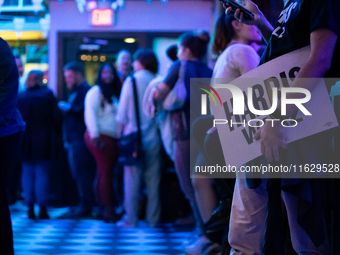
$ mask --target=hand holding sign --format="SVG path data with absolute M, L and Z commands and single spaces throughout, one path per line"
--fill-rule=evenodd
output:
M 280 161 L 279 152 L 279 148 L 281 147 L 287 150 L 287 146 L 284 127 L 278 123 L 273 121 L 272 125 L 270 122 L 266 122 L 255 134 L 254 139 L 259 140 L 260 138 L 261 142 L 261 151 L 262 155 L 266 156 L 267 160 L 270 162 L 274 161 L 273 160 L 273 155 L 276 162 Z
M 230 82 L 225 82 L 221 79 L 214 79 L 215 88 L 222 87 L 217 91 L 222 101 L 222 105 L 211 102 L 211 106 L 214 116 L 214 123 L 217 128 L 223 151 L 226 163 L 236 166 L 240 166 L 243 164 L 260 156 L 262 153 L 267 156 L 268 160 L 279 160 L 279 147 L 285 148 L 286 144 L 338 126 L 337 120 L 334 113 L 324 81 L 319 79 L 300 79 L 300 82 L 317 82 L 318 84 L 310 96 L 305 90 L 298 91 L 301 94 L 299 111 L 295 111 L 293 115 L 288 114 L 287 119 L 274 121 L 266 116 L 262 116 L 259 112 L 270 109 L 274 105 L 275 97 L 274 88 L 278 88 L 278 98 L 287 98 L 284 93 L 292 93 L 290 86 L 292 85 L 295 76 L 310 54 L 310 46 L 306 47 L 282 56 L 262 65 L 240 77 Z M 292 102 L 285 103 L 281 99 L 281 111 L 292 105 Z M 237 107 L 233 107 L 233 103 L 237 101 Z M 254 139 L 259 137 L 261 138 L 261 142 Z M 193 78 L 191 83 L 198 83 Z M 250 96 L 249 89 L 251 88 L 252 93 Z M 275 122 L 275 128 L 271 127 Z M 261 154 L 261 143 L 263 148 Z M 235 92 L 231 92 L 234 87 Z M 284 134 L 282 130 L 286 130 Z M 262 127 L 261 131 L 257 132 Z

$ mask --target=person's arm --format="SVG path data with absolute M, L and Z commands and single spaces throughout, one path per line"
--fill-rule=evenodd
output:
M 62 131 L 62 125 L 63 115 L 61 110 L 59 109 L 57 100 L 54 95 L 52 91 L 49 91 L 49 95 L 50 99 L 52 113 L 54 125 L 57 131 L 60 132 Z
M 120 137 L 123 134 L 125 126 L 128 122 L 128 110 L 130 106 L 131 108 L 131 102 L 133 102 L 133 95 L 132 82 L 131 77 L 128 77 L 122 86 L 122 88 L 119 100 L 117 112 L 116 117 L 117 123 L 118 121 L 118 133 Z
M 95 88 L 90 89 L 86 95 L 85 100 L 84 120 L 87 130 L 89 133 L 91 139 L 98 138 L 100 135 L 98 126 L 97 111 L 100 106 L 100 91 L 97 87 L 93 87 Z
M 328 29 L 318 29 L 310 34 L 311 52 L 306 62 L 300 70 L 292 85 L 294 87 L 304 88 L 312 92 L 319 82 L 306 82 L 298 78 L 321 78 L 330 69 L 334 49 L 338 37 L 334 32 Z M 265 155 L 268 161 L 272 161 L 274 157 L 275 161 L 279 161 L 279 146 L 286 148 L 286 143 L 284 140 L 284 128 L 276 122 L 275 123 L 274 127 L 271 127 L 271 122 L 266 122 L 264 126 L 255 134 L 255 139 L 261 139 L 261 151 L 263 155 Z M 293 115 L 298 108 L 294 105 L 287 105 L 287 118 Z M 292 94 L 290 98 L 299 98 L 300 94 L 296 95 Z M 278 102 L 278 109 L 280 109 L 280 102 Z
M 89 90 L 83 89 L 80 91 L 76 92 L 77 94 L 75 99 L 70 106 L 70 109 L 67 110 L 67 114 L 70 114 L 74 116 L 74 117 L 83 118 L 85 105 L 85 97 L 88 91 Z
M 162 84 L 158 87 L 153 96 L 154 101 L 158 103 L 163 101 L 169 93 L 176 83 L 176 82 L 178 79 L 179 75 L 179 71 L 181 63 L 180 60 L 177 60 L 172 66 L 167 76 Z
M 243 17 L 243 13 L 239 10 L 241 9 L 237 9 L 234 15 L 235 18 L 241 22 L 246 24 L 249 25 L 254 25 L 258 28 L 262 35 L 262 36 L 267 44 L 269 40 L 273 31 L 273 27 L 265 17 L 263 13 L 259 10 L 258 6 L 251 1 L 249 0 L 245 0 L 245 8 L 252 12 L 254 15 L 254 19 L 250 21 L 251 20 L 247 20 Z M 232 9 L 231 7 L 227 7 L 224 3 L 224 7 L 226 8 L 227 14 L 230 14 Z

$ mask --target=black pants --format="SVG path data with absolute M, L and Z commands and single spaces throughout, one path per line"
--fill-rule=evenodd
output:
M 13 170 L 15 164 L 15 160 L 17 153 L 20 141 L 20 132 L 9 136 L 0 137 L 0 240 L 1 254 L 6 255 L 10 255 L 14 254 L 13 245 L 13 235 L 10 214 L 7 201 L 6 190 L 8 177 L 8 173 Z

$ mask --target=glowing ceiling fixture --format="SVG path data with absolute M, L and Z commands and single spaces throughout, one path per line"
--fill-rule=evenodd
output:
M 136 39 L 134 38 L 125 38 L 124 41 L 126 43 L 135 43 L 136 41 Z

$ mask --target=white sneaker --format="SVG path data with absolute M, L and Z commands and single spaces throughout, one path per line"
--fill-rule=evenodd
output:
M 205 244 L 209 242 L 209 239 L 205 236 L 201 236 L 197 238 L 196 241 L 189 245 L 184 248 L 183 251 L 186 253 L 184 254 L 193 255 L 201 255 L 202 253 L 202 249 Z

